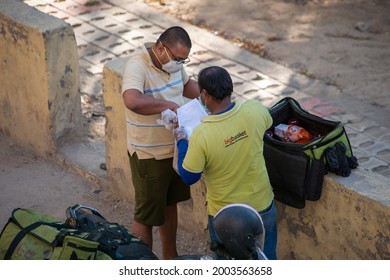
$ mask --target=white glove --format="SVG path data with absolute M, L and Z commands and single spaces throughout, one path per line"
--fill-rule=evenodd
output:
M 175 129 L 174 128 L 173 133 L 175 138 L 177 142 L 178 142 L 183 139 L 188 141 L 188 138 L 186 133 L 184 129 L 184 127 L 179 127 Z
M 158 119 L 157 122 L 158 124 L 163 125 L 167 128 L 167 129 L 172 130 L 176 127 L 177 127 L 178 123 L 177 114 L 171 110 L 169 109 L 165 109 L 161 114 L 161 119 Z

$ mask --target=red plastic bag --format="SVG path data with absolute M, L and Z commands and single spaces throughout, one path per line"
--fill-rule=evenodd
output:
M 296 125 L 290 124 L 291 125 L 285 124 L 279 124 L 279 125 L 275 127 L 274 134 L 279 137 L 282 141 L 287 142 L 292 142 L 300 144 L 304 144 L 313 139 L 313 137 L 308 131 L 301 127 Z

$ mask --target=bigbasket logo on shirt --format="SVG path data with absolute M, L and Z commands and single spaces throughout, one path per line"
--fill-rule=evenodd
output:
M 225 147 L 227 147 L 236 143 L 241 140 L 248 137 L 246 131 L 241 131 L 243 132 L 240 132 L 234 136 L 229 137 L 224 140 Z

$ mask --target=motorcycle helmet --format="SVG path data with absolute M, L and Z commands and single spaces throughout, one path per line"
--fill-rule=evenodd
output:
M 216 233 L 226 251 L 232 259 L 238 259 L 242 260 L 249 259 L 253 259 L 253 256 L 262 252 L 264 244 L 265 230 L 261 217 L 255 209 L 249 205 L 238 203 L 234 203 L 224 207 L 213 217 L 213 225 Z

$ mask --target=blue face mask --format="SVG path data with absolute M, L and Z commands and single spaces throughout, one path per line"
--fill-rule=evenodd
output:
M 201 96 L 203 91 L 203 89 L 198 97 L 198 101 L 199 100 L 201 104 L 207 112 L 207 109 L 208 111 L 207 107 L 203 102 Z

